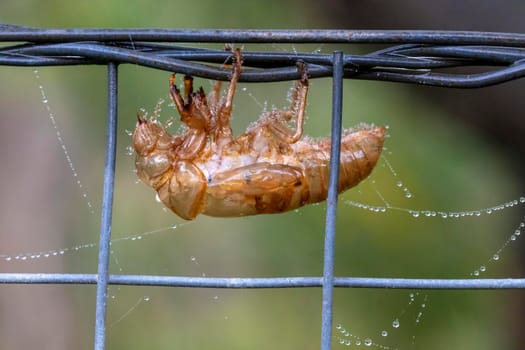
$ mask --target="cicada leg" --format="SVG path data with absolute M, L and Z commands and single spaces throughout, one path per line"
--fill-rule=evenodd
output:
M 230 123 L 230 119 L 232 111 L 233 101 L 238 81 L 240 76 L 242 61 L 240 49 L 236 49 L 234 52 L 232 68 L 232 75 L 225 99 L 221 105 L 217 107 L 216 114 L 216 123 L 214 132 L 216 141 L 219 145 L 224 144 L 233 140 L 232 132 Z M 215 89 L 220 88 L 220 85 L 216 85 Z M 214 94 L 217 95 L 219 91 L 215 91 Z
M 176 147 L 177 158 L 182 159 L 192 159 L 202 150 L 205 145 L 207 136 L 210 131 L 211 114 L 204 91 L 200 88 L 197 92 L 193 92 L 193 78 L 189 76 L 184 76 L 184 99 L 175 84 L 175 74 L 172 74 L 169 81 L 170 85 L 170 95 L 180 115 L 181 119 L 189 128 L 183 136 L 183 142 Z
M 282 119 L 285 122 L 293 121 L 295 125 L 295 130 L 291 129 L 286 123 L 280 122 L 272 122 L 267 125 L 274 133 L 287 142 L 291 144 L 295 143 L 302 138 L 303 131 L 305 110 L 306 108 L 306 103 L 308 88 L 308 74 L 306 66 L 303 62 L 298 62 L 298 68 L 301 78 L 297 80 L 293 89 L 291 99 L 291 104 L 289 110 L 283 111 L 276 111 L 272 112 Z

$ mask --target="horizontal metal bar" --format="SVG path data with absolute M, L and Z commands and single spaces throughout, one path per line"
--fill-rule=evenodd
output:
M 265 278 L 238 278 L 175 276 L 136 275 L 109 275 L 109 284 L 116 285 L 156 286 L 175 287 L 244 289 L 259 288 L 285 288 L 322 287 L 322 277 L 287 277 Z M 525 278 L 513 279 L 509 278 L 501 279 L 416 279 L 394 278 L 352 277 L 335 277 L 333 286 L 341 288 L 377 288 L 400 289 L 525 289 Z M 7 284 L 97 284 L 97 274 L 65 274 L 43 273 L 0 273 L 0 283 Z
M 382 50 L 365 55 L 344 55 L 345 78 L 388 81 L 457 88 L 476 88 L 498 84 L 523 77 L 525 73 L 525 50 L 509 47 L 503 48 L 481 47 L 469 48 L 464 46 L 443 48 L 421 47 L 413 45 L 404 45 Z M 0 49 L 0 64 L 9 65 L 39 65 L 88 64 L 102 64 L 106 62 L 124 62 L 216 80 L 230 80 L 231 70 L 188 61 L 190 59 L 198 59 L 213 63 L 223 62 L 232 54 L 223 51 L 188 48 L 172 47 L 165 45 L 141 43 L 138 50 L 129 48 L 129 43 L 112 44 L 92 43 L 64 43 L 66 44 L 22 45 Z M 245 52 L 245 68 L 251 64 L 258 68 L 243 70 L 239 81 L 246 82 L 262 82 L 292 80 L 299 79 L 295 62 L 302 60 L 308 64 L 310 78 L 325 77 L 332 75 L 332 70 L 329 55 L 292 53 L 286 54 Z M 435 68 L 483 65 L 489 65 L 490 61 L 497 68 L 481 73 L 450 73 L 434 72 Z M 404 53 L 423 56 L 407 57 Z M 428 57 L 430 53 L 437 56 Z M 503 62 L 508 65 L 502 67 Z
M 101 41 L 142 41 L 231 43 L 235 42 L 244 43 L 409 43 L 442 44 L 493 45 L 518 46 L 525 46 L 525 34 L 466 31 L 395 30 L 260 30 L 202 29 L 120 29 L 104 28 L 96 29 L 74 28 L 47 28 L 43 29 L 4 24 L 0 27 L 0 41 L 20 41 L 43 42 L 78 41 L 88 40 Z
M 74 42 L 76 43 L 34 44 L 17 45 L 0 49 L 0 64 L 11 65 L 67 65 L 90 64 L 105 64 L 106 60 L 132 63 L 137 64 L 148 63 L 151 58 L 156 56 L 188 61 L 198 61 L 221 64 L 231 58 L 232 54 L 224 50 L 207 49 L 141 42 L 132 44 L 127 42 L 109 44 L 86 42 Z M 420 47 L 406 50 L 406 45 L 391 47 L 387 54 L 380 54 L 383 50 L 364 55 L 344 55 L 344 66 L 374 67 L 375 66 L 414 69 L 449 67 L 457 66 L 458 62 L 454 60 L 432 59 L 427 51 Z M 243 65 L 249 67 L 268 68 L 294 64 L 299 59 L 312 64 L 325 65 L 331 65 L 331 55 L 296 52 L 259 52 L 243 51 Z M 514 58 L 511 62 L 521 58 L 525 58 L 525 52 L 517 51 L 516 48 L 505 47 L 498 49 L 499 56 L 510 56 Z M 478 46 L 478 50 L 497 50 L 491 47 Z M 464 46 L 454 46 L 459 52 L 460 48 L 469 49 Z M 402 52 L 414 53 L 411 58 L 408 54 L 401 55 Z M 497 59 L 498 55 L 494 55 L 492 59 Z M 144 53 L 136 57 L 136 53 Z M 447 57 L 452 56 L 447 52 Z

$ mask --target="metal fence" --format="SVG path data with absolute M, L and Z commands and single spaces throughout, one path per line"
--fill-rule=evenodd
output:
M 230 72 L 210 63 L 222 63 L 232 54 L 225 51 L 179 46 L 173 43 L 308 43 L 383 44 L 383 49 L 363 55 L 350 55 L 337 51 L 332 54 L 318 54 L 259 52 L 243 51 L 245 69 L 239 81 L 264 82 L 298 79 L 296 61 L 301 60 L 307 63 L 310 78 L 332 76 L 333 82 L 331 149 L 331 159 L 339 159 L 341 133 L 342 79 L 367 79 L 461 88 L 479 88 L 502 83 L 525 76 L 525 35 L 508 33 L 433 31 L 271 30 L 182 30 L 160 29 L 40 29 L 0 24 L 0 41 L 5 44 L 0 49 L 0 65 L 23 66 L 108 65 L 108 94 L 106 162 L 105 168 L 97 274 L 0 273 L 0 283 L 23 284 L 97 284 L 94 350 L 101 350 L 105 348 L 107 284 L 210 288 L 279 288 L 322 287 L 321 350 L 331 349 L 332 331 L 332 296 L 334 287 L 359 288 L 462 289 L 498 289 L 525 288 L 525 279 L 413 279 L 334 277 L 334 240 L 336 229 L 337 183 L 339 162 L 332 162 L 326 216 L 323 276 L 304 277 L 254 278 L 228 278 L 128 275 L 109 275 L 108 268 L 116 155 L 118 64 L 128 63 L 218 80 L 228 80 Z M 471 74 L 467 68 L 484 66 L 482 73 Z M 465 72 L 445 69 L 466 67 Z

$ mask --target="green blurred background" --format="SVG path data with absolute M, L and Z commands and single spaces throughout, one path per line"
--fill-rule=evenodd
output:
M 488 268 L 480 277 L 520 277 L 522 273 L 519 241 L 506 247 L 497 263 L 489 261 L 523 219 L 523 208 L 513 208 L 487 216 L 452 219 L 421 216 L 415 219 L 405 212 L 373 213 L 344 204 L 348 200 L 383 206 L 377 190 L 395 207 L 455 211 L 485 208 L 517 198 L 523 193 L 523 123 L 521 115 L 523 81 L 479 90 L 448 90 L 391 83 L 345 81 L 344 127 L 364 122 L 390 126 L 385 155 L 398 174 L 394 177 L 383 158 L 369 180 L 343 195 L 339 206 L 336 258 L 336 276 L 444 278 L 467 278 L 483 264 Z M 0 67 L 2 92 L 0 96 L 1 189 L 0 272 L 96 272 L 97 246 L 60 253 L 60 249 L 98 241 L 105 135 L 106 93 L 106 70 L 105 66 L 37 68 Z M 325 204 L 310 206 L 287 214 L 234 219 L 200 218 L 188 224 L 162 208 L 151 189 L 136 181 L 133 158 L 126 152 L 139 108 L 152 111 L 159 98 L 167 99 L 168 73 L 125 64 L 120 68 L 118 151 L 111 264 L 111 273 L 208 276 L 321 276 Z M 488 2 L 452 2 L 408 1 L 403 3 L 326 1 L 133 1 L 3 1 L 0 7 L 0 22 L 41 27 L 276 28 L 461 29 L 522 32 L 522 3 L 515 1 L 499 2 L 497 8 Z M 321 289 L 245 290 L 109 287 L 107 349 L 316 349 L 320 345 Z M 402 349 L 474 348 L 479 349 L 521 349 L 523 292 L 503 291 L 427 291 L 336 289 L 333 321 L 363 340 L 370 337 L 376 345 Z M 2 349 L 92 349 L 95 307 L 95 286 L 33 286 L 5 285 L 0 287 L 0 336 Z M 285 106 L 289 83 L 243 84 L 235 99 L 234 128 L 238 133 L 259 116 L 263 104 Z M 306 133 L 313 136 L 330 135 L 330 79 L 311 81 Z M 264 44 L 245 48 L 272 51 L 307 51 L 362 53 L 370 49 L 356 46 Z M 73 177 L 38 87 L 42 85 L 77 175 Z M 5 260 L 6 255 L 49 251 L 50 257 Z M 164 102 L 162 120 L 177 114 Z M 334 327 L 334 349 L 347 347 L 338 343 L 342 334 Z M 406 199 L 398 180 L 408 187 L 414 198 Z M 209 91 L 211 82 L 197 78 L 197 84 Z M 400 321 L 400 328 L 391 327 L 396 318 Z

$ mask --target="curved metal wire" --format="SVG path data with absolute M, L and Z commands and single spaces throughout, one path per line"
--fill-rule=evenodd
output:
M 172 30 L 79 30 L 40 30 L 34 29 L 10 30 L 4 26 L 0 34 L 0 41 L 24 40 L 28 43 L 0 48 L 0 65 L 29 66 L 106 64 L 110 62 L 128 63 L 217 80 L 229 80 L 230 71 L 215 65 L 227 61 L 231 54 L 226 51 L 187 47 L 162 43 L 166 41 L 243 42 L 270 42 L 294 42 L 324 42 L 391 44 L 404 43 L 361 55 L 344 54 L 344 78 L 401 82 L 444 87 L 475 88 L 493 85 L 520 78 L 525 75 L 525 35 L 519 34 L 468 32 L 418 31 L 212 31 Z M 311 78 L 332 76 L 331 54 L 254 52 L 244 51 L 243 56 L 246 69 L 241 73 L 240 82 L 261 82 L 293 80 L 298 78 L 295 62 L 300 59 L 308 64 Z M 482 72 L 473 74 L 470 67 L 484 67 Z M 464 72 L 447 69 L 465 67 Z

